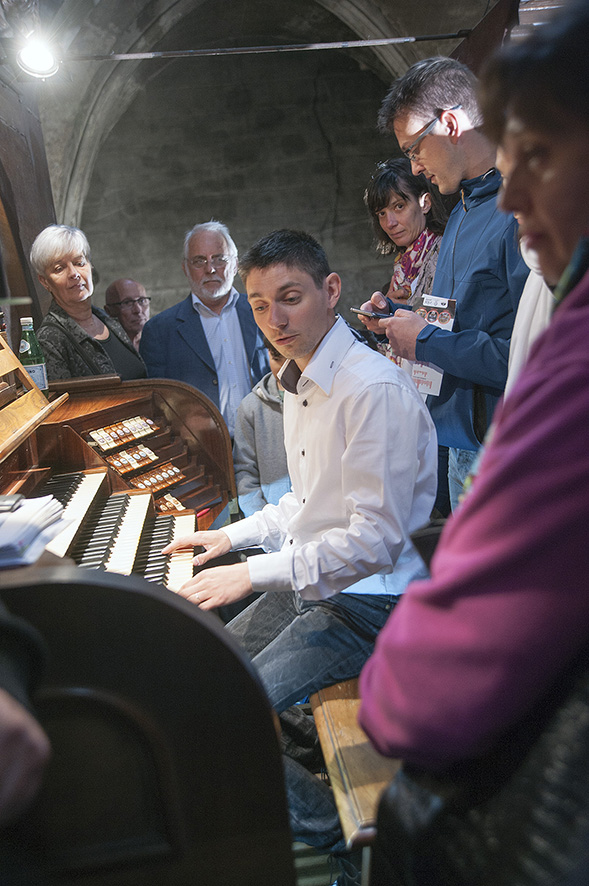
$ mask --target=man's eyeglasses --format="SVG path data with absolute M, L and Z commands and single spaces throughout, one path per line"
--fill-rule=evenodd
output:
M 198 256 L 187 260 L 190 265 L 195 268 L 203 268 L 207 263 L 212 267 L 221 268 L 227 265 L 232 260 L 230 255 L 215 255 L 208 258 L 203 256 Z
M 443 113 L 447 110 L 453 111 L 462 107 L 459 104 L 447 109 L 443 109 L 434 119 L 427 124 L 425 128 L 418 136 L 411 145 L 402 151 L 403 155 L 408 158 L 411 162 L 415 162 L 418 158 L 419 152 L 415 150 L 424 138 L 431 132 Z
M 113 302 L 108 306 L 118 306 L 124 310 L 128 310 L 132 308 L 136 304 L 142 307 L 144 307 L 148 305 L 150 301 L 150 297 L 144 296 L 133 299 L 125 299 L 119 302 Z

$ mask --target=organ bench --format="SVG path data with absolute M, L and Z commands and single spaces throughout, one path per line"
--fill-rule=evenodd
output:
M 375 837 L 378 802 L 382 794 L 400 767 L 402 761 L 381 756 L 373 747 L 358 723 L 357 718 L 360 701 L 357 678 L 323 688 L 311 696 L 310 702 L 331 786 L 333 791 L 343 833 L 348 849 L 362 849 L 362 883 L 368 883 L 370 863 L 370 847 Z

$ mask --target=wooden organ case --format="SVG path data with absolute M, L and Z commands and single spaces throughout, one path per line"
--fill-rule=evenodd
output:
M 16 859 L 3 857 L 0 881 L 63 886 L 195 886 L 198 882 L 210 886 L 295 886 L 295 877 L 280 750 L 271 707 L 256 674 L 218 618 L 164 589 L 187 579 L 159 554 L 166 539 L 152 529 L 159 520 L 209 527 L 223 512 L 234 489 L 228 433 L 214 405 L 187 384 L 159 381 L 119 382 L 117 378 L 80 380 L 49 403 L 0 338 L 0 492 L 31 495 L 75 485 L 67 506 L 75 511 L 68 538 L 55 537 L 48 548 L 62 547 L 66 559 L 45 553 L 33 567 L 0 570 L 1 597 L 9 610 L 40 630 L 50 654 L 35 700 L 36 714 L 51 741 L 52 753 L 40 792 L 23 817 L 11 826 L 9 846 L 16 847 Z M 100 539 L 97 569 L 79 568 L 71 560 L 85 562 L 78 546 L 90 527 L 89 540 Z M 114 465 L 130 447 L 142 444 L 156 456 L 146 465 Z M 154 539 L 154 563 L 140 551 L 145 538 Z M 172 495 L 184 510 L 167 511 L 166 493 Z M 122 506 L 114 517 L 106 511 L 111 502 Z M 133 429 L 142 436 L 130 442 L 125 439 Z M 171 474 L 161 466 L 171 464 L 180 470 Z M 144 474 L 155 478 L 147 492 Z M 192 573 L 192 549 L 185 558 Z M 13 860 L 18 879 L 11 879 Z
M 116 376 L 75 379 L 53 385 L 50 402 L 37 390 L 10 349 L 1 342 L 0 372 L 4 386 L 0 391 L 0 494 L 20 493 L 28 497 L 51 493 L 63 504 L 70 525 L 46 547 L 51 553 L 72 558 L 79 565 L 125 574 L 137 573 L 175 590 L 192 575 L 192 552 L 181 552 L 165 559 L 159 553 L 169 540 L 212 525 L 223 514 L 235 491 L 230 439 L 226 427 L 216 407 L 206 397 L 185 383 L 163 380 L 122 381 Z

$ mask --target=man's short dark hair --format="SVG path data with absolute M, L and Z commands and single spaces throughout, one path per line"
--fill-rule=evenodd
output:
M 460 105 L 474 127 L 479 125 L 483 122 L 477 99 L 477 80 L 474 74 L 463 64 L 453 59 L 439 56 L 423 60 L 412 65 L 403 76 L 394 81 L 382 104 L 378 119 L 379 127 L 383 133 L 392 132 L 395 118 L 410 111 L 426 121 L 433 119 L 444 110 Z
M 265 269 L 278 264 L 283 264 L 288 267 L 302 270 L 310 275 L 318 288 L 322 286 L 325 279 L 331 272 L 326 254 L 320 244 L 309 234 L 303 231 L 283 229 L 271 232 L 255 243 L 242 258 L 239 264 L 239 274 L 245 283 L 250 271 Z

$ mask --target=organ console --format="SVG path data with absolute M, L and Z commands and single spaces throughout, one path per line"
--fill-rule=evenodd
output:
M 235 488 L 229 434 L 216 406 L 189 385 L 161 380 L 122 382 L 117 378 L 75 379 L 54 387 L 48 399 L 37 389 L 13 353 L 0 339 L 0 494 L 53 495 L 63 504 L 70 522 L 35 566 L 0 571 L 1 598 L 10 611 L 38 629 L 49 648 L 47 667 L 35 696 L 35 713 L 51 741 L 52 753 L 39 794 L 3 844 L 16 854 L 14 874 L 19 881 L 77 886 L 109 886 L 207 883 L 211 886 L 296 884 L 280 751 L 272 709 L 254 670 L 221 624 L 233 616 L 229 606 L 220 619 L 163 588 L 177 589 L 192 573 L 192 549 L 164 558 L 160 551 L 171 538 L 220 522 Z M 0 883 L 14 871 L 3 854 Z
M 82 566 L 127 575 L 136 573 L 176 591 L 193 574 L 192 549 L 164 557 L 160 550 L 172 540 L 199 529 L 208 529 L 225 513 L 229 500 L 236 495 L 230 440 L 227 429 L 215 405 L 195 389 L 181 382 L 153 379 L 123 382 L 116 376 L 73 379 L 52 384 L 49 400 L 37 389 L 8 346 L 0 340 L 0 494 L 20 493 L 30 497 L 52 494 L 63 506 L 68 525 L 46 546 L 50 554 L 70 558 Z

